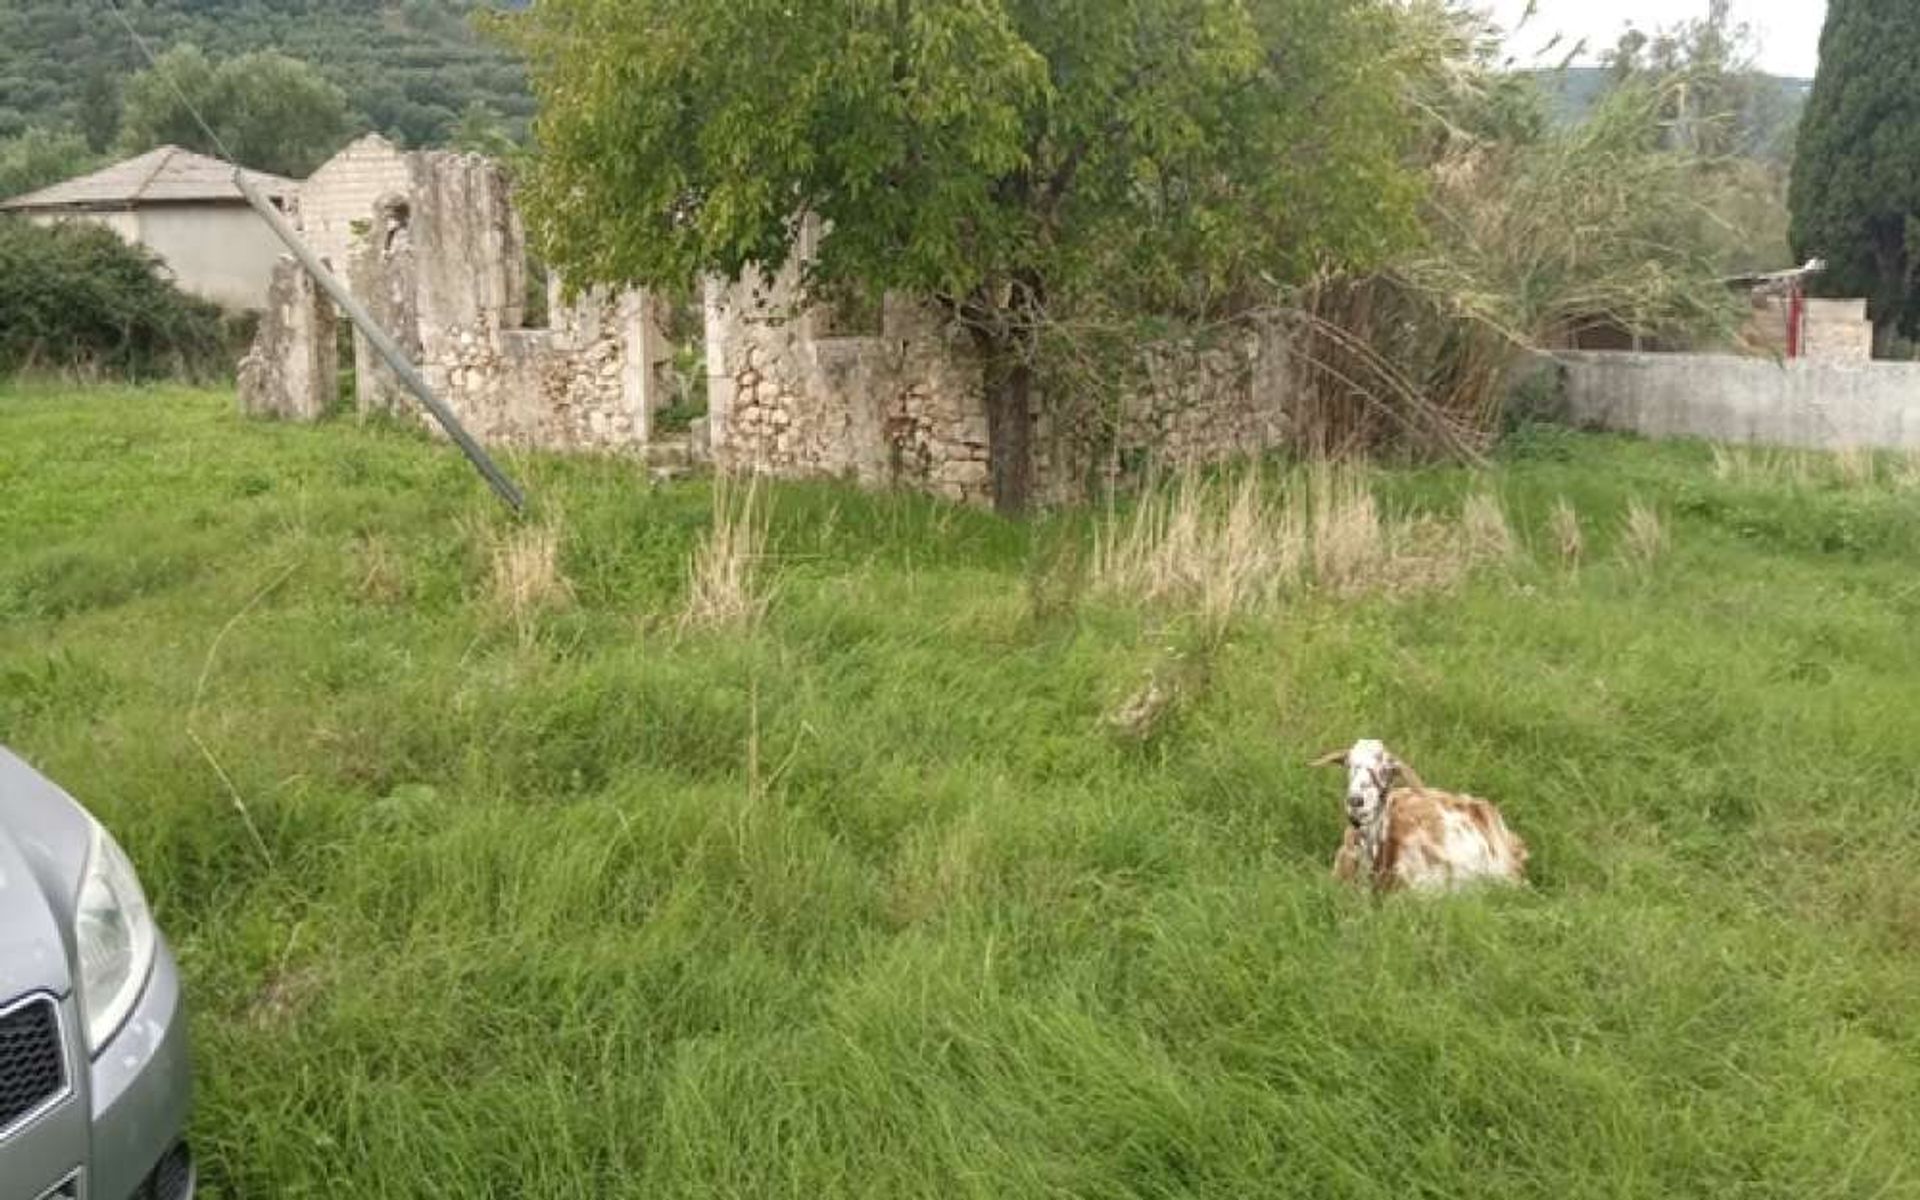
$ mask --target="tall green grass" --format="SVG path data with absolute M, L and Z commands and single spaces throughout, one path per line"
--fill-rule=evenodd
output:
M 83 798 L 126 842 L 184 963 L 194 1007 L 204 1185 L 213 1197 L 1910 1196 L 1920 1100 L 1920 491 L 1902 462 L 1717 471 L 1711 450 L 1530 430 L 1493 473 L 1399 472 L 1373 481 L 1380 512 L 1448 521 L 1496 496 L 1516 547 L 1442 587 L 1407 591 L 1287 587 L 1227 613 L 1105 584 L 1089 567 L 1100 517 L 1065 515 L 1022 527 L 922 499 L 808 484 L 765 491 L 764 615 L 745 627 L 682 622 L 691 568 L 716 514 L 704 484 L 650 487 L 641 468 L 603 459 L 515 461 L 539 506 L 529 555 L 453 453 L 396 431 L 243 423 L 222 394 L 0 391 L 0 736 Z M 1520 894 L 1376 902 L 1326 878 L 1340 830 L 1339 782 L 1302 764 L 1360 735 L 1384 736 L 1435 784 L 1493 797 L 1534 847 L 1535 886 Z M 1177 655 L 1182 700 L 1137 737 L 1107 717 Z

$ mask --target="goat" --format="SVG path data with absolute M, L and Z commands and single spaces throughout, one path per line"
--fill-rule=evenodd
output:
M 1343 882 L 1366 877 L 1376 891 L 1456 889 L 1482 880 L 1523 884 L 1528 853 L 1525 841 L 1509 830 L 1498 810 L 1484 799 L 1429 789 L 1413 770 L 1390 753 L 1381 741 L 1363 738 L 1347 750 L 1334 751 L 1312 762 L 1313 766 L 1342 765 L 1350 772 L 1346 804 L 1348 826 L 1334 863 L 1334 876 Z

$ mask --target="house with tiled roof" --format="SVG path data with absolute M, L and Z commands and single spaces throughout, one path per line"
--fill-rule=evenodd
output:
M 270 274 L 284 248 L 235 185 L 233 164 L 173 146 L 165 146 L 100 170 L 0 203 L 0 213 L 42 222 L 84 220 L 102 224 L 159 256 L 182 288 L 237 311 L 264 308 Z M 262 172 L 246 171 L 245 175 L 259 190 L 283 206 L 297 195 L 298 183 Z

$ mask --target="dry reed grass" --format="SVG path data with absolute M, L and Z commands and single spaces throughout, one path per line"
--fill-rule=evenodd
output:
M 1890 478 L 1894 487 L 1903 490 L 1920 490 L 1920 450 L 1908 450 L 1893 467 Z
M 569 606 L 574 600 L 574 589 L 561 568 L 560 555 L 564 540 L 564 526 L 559 516 L 550 514 L 542 518 L 504 525 L 490 523 L 481 527 L 479 537 L 489 557 L 488 598 L 490 608 L 513 625 L 523 641 L 531 639 L 540 614 Z
M 1846 447 L 1832 456 L 1831 463 L 1840 480 L 1850 486 L 1865 487 L 1874 485 L 1878 479 L 1878 458 L 1872 449 L 1863 447 Z
M 1883 471 L 1880 454 L 1867 447 L 1848 447 L 1831 453 L 1797 450 L 1715 445 L 1712 449 L 1714 477 L 1720 481 L 1759 485 L 1787 485 L 1805 487 L 1820 484 L 1836 484 L 1846 487 L 1865 488 L 1888 484 L 1897 487 L 1910 486 L 1909 479 L 1920 479 L 1920 459 L 1911 451 L 1902 461 L 1889 463 Z
M 360 598 L 367 603 L 382 605 L 396 604 L 407 599 L 411 592 L 406 563 L 392 548 L 387 538 L 377 533 L 366 533 L 355 540 L 354 559 L 359 575 L 356 590 Z
M 1804 452 L 1784 449 L 1760 448 L 1743 445 L 1724 446 L 1716 443 L 1712 448 L 1714 477 L 1720 481 L 1745 484 L 1768 484 L 1783 483 L 1804 485 L 1813 478 L 1815 472 L 1813 458 Z
M 1489 492 L 1476 492 L 1463 503 L 1460 530 L 1462 543 L 1470 558 L 1477 562 L 1500 562 L 1514 557 L 1517 551 L 1515 537 L 1508 522 L 1504 506 L 1497 496 Z
M 1620 557 L 1629 565 L 1642 570 L 1650 569 L 1664 554 L 1668 547 L 1668 534 L 1657 511 L 1635 498 L 1629 502 L 1624 519 L 1618 545 Z
M 1549 517 L 1549 525 L 1560 561 L 1568 570 L 1577 570 L 1584 555 L 1584 537 L 1578 513 L 1566 496 L 1557 498 Z
M 679 621 L 680 630 L 717 629 L 753 630 L 764 615 L 770 599 L 763 575 L 768 529 L 768 516 L 758 478 L 750 477 L 743 489 L 737 479 L 724 474 L 715 477 L 713 488 L 713 521 L 705 537 L 694 550 L 688 567 L 688 588 Z
M 1144 604 L 1191 610 L 1212 624 L 1268 604 L 1291 592 L 1314 589 L 1337 595 L 1394 594 L 1442 589 L 1459 584 L 1475 567 L 1510 561 L 1520 551 L 1499 498 L 1486 491 L 1470 496 L 1457 517 L 1397 516 L 1382 510 L 1365 469 L 1339 464 L 1322 464 L 1275 478 L 1252 468 L 1231 480 L 1210 480 L 1192 471 L 1148 485 L 1130 515 L 1111 518 L 1096 532 L 1090 570 L 1094 591 Z

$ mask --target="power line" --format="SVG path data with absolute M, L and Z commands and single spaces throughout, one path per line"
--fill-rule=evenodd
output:
M 223 141 L 176 82 L 163 75 L 169 87 L 233 170 L 232 183 L 321 289 L 331 297 L 448 434 L 491 487 L 517 515 L 525 512 L 524 494 L 462 426 L 455 414 L 440 401 L 407 356 L 300 238 L 276 207 L 254 186 Z M 103 0 L 153 68 L 160 64 L 152 49 L 128 19 L 117 0 Z
M 150 45 L 128 18 L 117 0 L 103 0 L 106 6 L 125 30 L 155 73 L 164 81 L 223 159 L 238 166 L 235 157 L 192 100 L 169 74 L 159 70 L 159 61 Z

